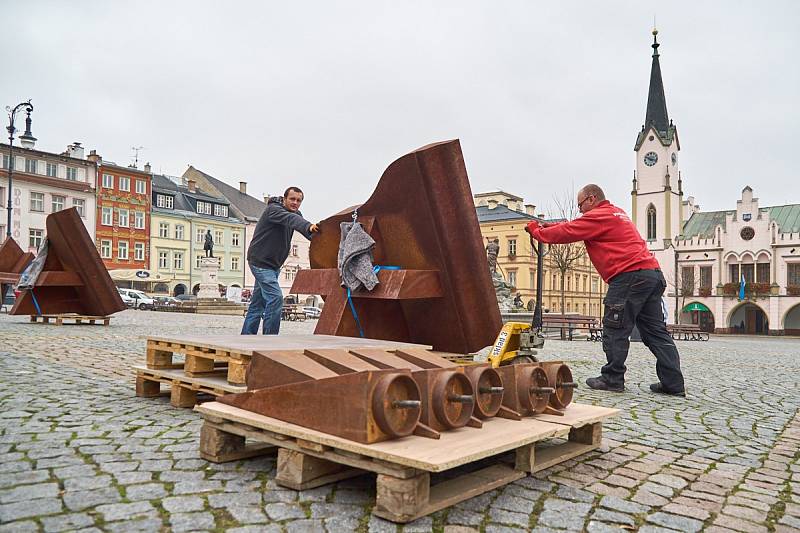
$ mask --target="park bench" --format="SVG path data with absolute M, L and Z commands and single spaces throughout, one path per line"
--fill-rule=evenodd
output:
M 305 312 L 302 306 L 296 305 L 286 305 L 282 308 L 281 317 L 282 320 L 295 321 L 305 321 L 307 317 Z
M 561 337 L 569 340 L 573 340 L 573 332 L 576 330 L 586 330 L 588 334 L 587 340 L 592 341 L 600 341 L 602 338 L 602 326 L 598 318 L 594 316 L 570 314 L 572 315 L 552 314 L 544 314 L 542 320 L 542 328 L 557 328 L 561 330 Z
M 701 330 L 698 324 L 668 324 L 667 329 L 673 339 L 678 340 L 708 341 L 710 337 L 709 333 Z

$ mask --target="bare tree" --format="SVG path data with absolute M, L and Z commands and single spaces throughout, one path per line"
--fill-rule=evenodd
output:
M 669 289 L 675 297 L 676 303 L 681 302 L 675 306 L 674 315 L 674 323 L 679 325 L 680 321 L 681 311 L 686 305 L 686 299 L 695 295 L 698 291 L 700 284 L 700 280 L 695 275 L 694 268 L 686 267 L 681 267 L 665 276 Z
M 565 312 L 565 285 L 566 273 L 573 271 L 573 266 L 585 255 L 585 249 L 582 242 L 574 242 L 576 243 L 558 244 L 550 245 L 548 254 L 553 267 L 560 272 L 561 276 L 560 284 L 561 306 L 561 310 L 562 316 Z M 562 194 L 554 197 L 555 211 L 556 217 L 565 220 L 571 220 L 577 217 L 579 210 L 576 202 L 574 188 Z

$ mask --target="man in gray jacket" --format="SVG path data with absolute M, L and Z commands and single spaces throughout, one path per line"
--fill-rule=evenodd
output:
M 289 187 L 285 192 L 283 197 L 270 198 L 266 208 L 259 220 L 247 252 L 248 265 L 255 278 L 255 284 L 241 334 L 258 334 L 259 324 L 263 319 L 263 335 L 275 335 L 279 333 L 283 296 L 278 281 L 280 270 L 290 251 L 292 234 L 297 231 L 309 239 L 318 231 L 317 225 L 309 222 L 303 218 L 299 210 L 304 197 L 303 193 L 298 187 Z

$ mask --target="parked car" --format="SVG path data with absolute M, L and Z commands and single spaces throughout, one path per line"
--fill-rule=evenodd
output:
M 181 294 L 174 297 L 176 299 L 180 301 L 185 301 L 197 299 L 195 298 L 197 297 L 191 294 L 188 294 L 184 293 L 186 294 Z
M 141 291 L 132 289 L 119 289 L 121 294 L 126 293 L 128 297 L 132 298 L 134 302 L 131 306 L 132 307 L 142 310 L 154 308 L 155 302 L 153 298 Z
M 317 307 L 303 307 L 303 309 L 305 313 L 308 318 L 318 318 L 321 314 L 321 309 Z
M 126 289 L 117 289 L 124 303 L 130 308 L 135 308 L 136 300 L 129 295 Z
M 154 297 L 155 303 L 156 305 L 160 306 L 173 307 L 181 305 L 181 300 L 174 297 L 168 296 L 161 296 L 159 297 Z

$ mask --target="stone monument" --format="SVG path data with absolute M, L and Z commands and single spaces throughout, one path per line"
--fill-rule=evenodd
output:
M 207 299 L 211 298 L 218 299 L 220 298 L 218 279 L 218 272 L 220 267 L 218 258 L 210 257 L 204 257 L 200 259 L 201 281 L 197 297 L 199 299 Z

